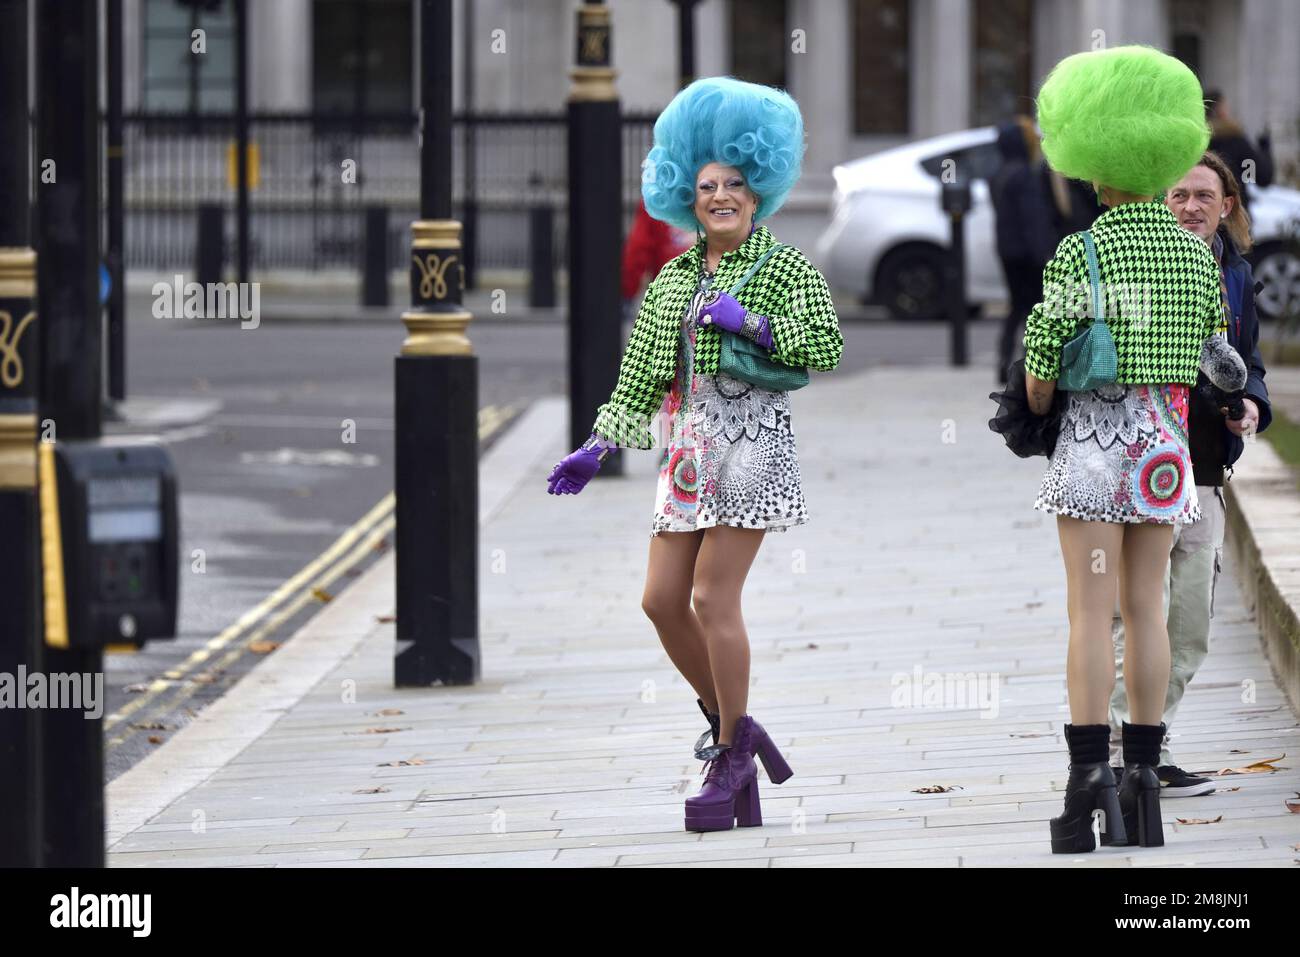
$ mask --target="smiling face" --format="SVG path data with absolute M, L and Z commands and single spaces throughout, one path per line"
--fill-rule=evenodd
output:
M 703 227 L 710 241 L 726 245 L 743 241 L 749 234 L 754 218 L 758 200 L 747 184 L 739 169 L 711 162 L 699 170 L 696 177 L 696 193 L 694 212 L 697 220 Z
M 1166 198 L 1166 204 L 1184 228 L 1195 233 L 1208 243 L 1223 219 L 1231 213 L 1234 200 L 1230 197 L 1225 197 L 1222 184 L 1217 173 L 1204 165 L 1196 165 L 1168 191 Z

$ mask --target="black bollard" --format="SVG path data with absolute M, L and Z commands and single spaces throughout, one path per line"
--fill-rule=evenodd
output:
M 30 217 L 30 140 L 28 118 L 28 0 L 0 0 L 0 210 L 0 287 L 0 409 L 0 597 L 0 675 L 38 674 L 42 669 L 42 647 L 38 635 L 40 598 L 36 476 L 38 340 L 36 301 L 36 263 Z M 42 709 L 9 706 L 0 708 L 0 868 L 35 867 L 41 864 L 42 811 Z M 18 695 L 26 695 L 25 681 L 14 689 Z

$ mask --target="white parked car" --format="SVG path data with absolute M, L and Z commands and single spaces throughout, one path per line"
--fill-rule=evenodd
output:
M 940 176 L 943 160 L 954 159 L 963 175 L 971 177 L 971 208 L 965 218 L 967 301 L 975 306 L 1007 299 L 1004 279 L 996 252 L 994 216 L 988 181 L 1000 163 L 993 126 L 934 137 L 883 151 L 836 167 L 831 223 L 817 241 L 814 256 L 832 288 L 884 305 L 895 318 L 941 318 L 944 314 L 943 263 L 950 238 L 950 221 L 940 208 Z M 1287 246 L 1288 231 L 1300 226 L 1300 191 L 1279 186 L 1249 187 L 1255 246 L 1250 256 L 1256 279 L 1266 286 L 1256 298 L 1261 318 L 1275 317 L 1288 299 L 1300 301 L 1300 259 Z

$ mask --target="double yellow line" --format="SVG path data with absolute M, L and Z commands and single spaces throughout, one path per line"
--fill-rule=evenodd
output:
M 396 525 L 394 492 L 389 492 L 364 516 L 346 531 L 319 556 L 181 663 L 150 683 L 143 693 L 104 719 L 105 733 L 126 723 L 106 744 L 109 749 L 117 747 L 136 732 L 128 719 L 155 704 L 169 689 L 178 692 L 166 702 L 166 711 L 174 710 L 191 697 L 202 685 L 196 682 L 177 688 L 177 683 L 183 681 L 204 664 L 217 671 L 226 668 L 246 652 L 249 645 L 275 633 L 278 629 L 311 602 L 320 600 L 319 595 L 373 552 Z M 478 410 L 479 441 L 486 440 L 514 415 L 515 405 L 499 406 L 491 405 Z

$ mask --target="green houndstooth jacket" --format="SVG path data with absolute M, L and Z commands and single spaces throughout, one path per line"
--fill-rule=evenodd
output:
M 666 263 L 647 289 L 622 358 L 617 383 L 609 401 L 598 408 L 593 432 L 622 446 L 651 449 L 656 441 L 648 428 L 675 376 L 681 322 L 700 280 L 705 244 L 701 238 L 693 247 Z M 830 292 L 822 275 L 797 248 L 787 247 L 774 253 L 736 297 L 747 310 L 769 318 L 774 345 L 773 360 L 821 371 L 834 370 L 841 357 L 843 342 Z M 721 256 L 712 289 L 728 290 L 776 240 L 766 226 L 759 226 L 740 247 Z M 698 376 L 716 373 L 720 352 L 720 331 L 707 325 L 697 330 L 694 371 Z
M 1180 226 L 1159 195 L 1151 201 L 1122 204 L 1101 214 L 1091 227 L 1104 297 L 1104 312 L 1116 345 L 1118 384 L 1196 384 L 1202 345 L 1220 324 L 1222 304 L 1218 267 L 1209 246 L 1194 234 Z M 1062 346 L 1082 325 L 1084 313 L 1091 315 L 1089 274 L 1082 232 L 1065 236 L 1043 273 L 1043 301 L 1033 307 L 1027 319 L 1024 338 L 1026 371 L 1043 381 L 1059 379 Z

